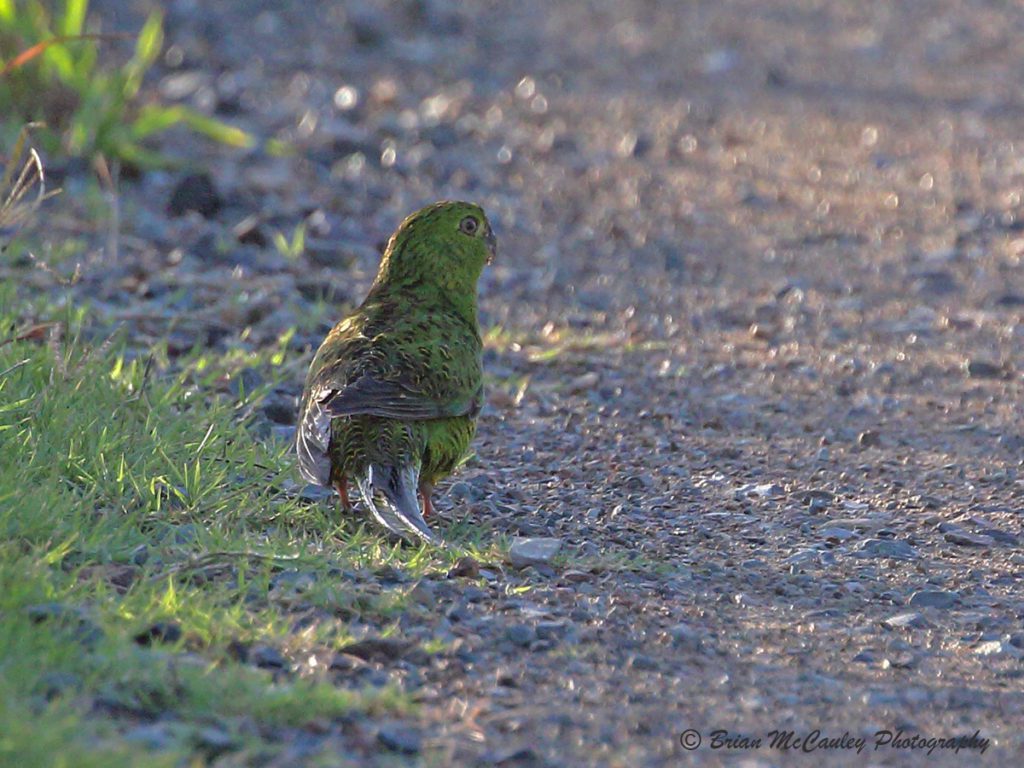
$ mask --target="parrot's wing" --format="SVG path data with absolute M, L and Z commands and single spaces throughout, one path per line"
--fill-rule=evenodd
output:
M 307 401 L 296 431 L 296 443 L 299 472 L 307 482 L 323 486 L 330 486 L 331 463 L 328 450 L 330 439 L 330 414 L 326 412 L 318 398 L 314 396 Z
M 349 416 L 366 415 L 414 421 L 473 415 L 479 412 L 482 399 L 482 386 L 467 399 L 442 402 L 417 391 L 414 387 L 402 381 L 382 380 L 369 375 L 364 375 L 342 389 L 327 393 L 322 401 L 324 409 L 332 416 Z
M 477 415 L 481 409 L 483 397 L 482 384 L 467 400 L 442 402 L 416 391 L 413 387 L 400 381 L 382 380 L 366 373 L 348 384 L 339 387 L 336 382 L 326 382 L 310 392 L 297 431 L 296 441 L 299 471 L 308 482 L 326 486 L 330 485 L 330 464 L 329 451 L 331 419 L 336 417 L 373 416 L 414 421 Z

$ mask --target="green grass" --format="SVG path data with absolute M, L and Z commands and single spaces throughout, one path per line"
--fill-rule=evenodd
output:
M 270 645 L 296 661 L 340 648 L 352 639 L 351 621 L 393 633 L 398 614 L 427 608 L 408 603 L 412 583 L 379 584 L 368 574 L 387 565 L 415 576 L 444 572 L 466 553 L 488 562 L 500 554 L 471 538 L 480 531 L 456 524 L 446 534 L 460 544 L 449 551 L 395 544 L 374 530 L 340 518 L 333 503 L 305 504 L 294 492 L 291 446 L 253 428 L 258 402 L 291 365 L 284 347 L 215 357 L 198 351 L 169 367 L 160 348 L 133 353 L 122 338 L 86 344 L 79 329 L 89 324 L 86 311 L 33 306 L 7 286 L 0 288 L 0 764 L 91 766 L 206 764 L 202 730 L 214 726 L 232 735 L 236 756 L 275 753 L 282 729 L 298 729 L 363 712 L 400 716 L 415 713 L 415 700 L 394 688 L 355 690 L 334 684 L 322 666 L 278 677 L 235 660 L 237 645 Z M 66 340 L 16 340 L 29 318 L 57 321 L 72 331 Z M 140 645 L 133 638 L 157 622 L 172 622 L 182 631 L 174 642 Z M 233 394 L 223 382 L 246 367 L 259 369 L 266 383 L 252 392 Z M 124 734 L 153 721 L 166 725 L 169 742 L 156 748 Z M 301 584 L 270 587 L 289 569 L 310 575 Z M 296 631 L 296 617 L 312 619 Z
M 48 151 L 86 158 L 102 156 L 140 167 L 169 166 L 170 160 L 145 146 L 148 138 L 179 125 L 226 145 L 246 149 L 255 145 L 255 140 L 245 132 L 181 104 L 141 103 L 140 94 L 146 74 L 161 56 L 164 41 L 162 11 L 152 11 L 135 36 L 103 34 L 89 26 L 89 0 L 62 0 L 53 3 L 40 0 L 0 0 L 0 104 L 4 104 L 6 124 L 0 124 L 0 136 L 16 133 L 24 122 L 41 121 L 39 137 Z M 120 53 L 121 63 L 112 64 L 107 49 L 123 50 L 125 37 L 130 37 L 131 55 Z

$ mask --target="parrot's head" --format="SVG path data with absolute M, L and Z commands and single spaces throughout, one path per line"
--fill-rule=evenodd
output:
M 476 283 L 485 265 L 490 263 L 496 254 L 496 239 L 487 216 L 478 204 L 458 201 L 442 201 L 426 207 L 408 216 L 392 236 L 385 251 L 377 283 L 407 283 L 412 280 L 475 291 Z

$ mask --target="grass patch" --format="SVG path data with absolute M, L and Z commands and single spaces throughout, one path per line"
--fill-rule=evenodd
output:
M 204 727 L 223 730 L 239 755 L 275 747 L 284 731 L 371 713 L 401 715 L 415 709 L 411 696 L 391 687 L 365 689 L 342 686 L 324 670 L 267 671 L 239 661 L 238 647 L 271 646 L 289 660 L 335 650 L 353 640 L 353 622 L 392 633 L 416 576 L 444 572 L 466 553 L 486 561 L 499 554 L 471 528 L 454 525 L 445 535 L 461 544 L 450 550 L 396 544 L 357 522 L 339 519 L 334 503 L 304 501 L 294 481 L 291 443 L 260 430 L 259 402 L 290 363 L 281 348 L 214 356 L 197 351 L 176 360 L 173 369 L 160 349 L 137 351 L 119 336 L 92 345 L 82 340 L 87 311 L 66 305 L 56 316 L 44 306 L 29 307 L 9 286 L 0 287 L 0 764 L 93 766 L 204 764 Z M 248 390 L 232 381 L 255 366 L 264 382 Z M 156 745 L 132 735 L 152 724 L 166 729 Z M 379 568 L 397 569 L 410 578 L 395 582 L 374 578 Z M 174 627 L 174 633 L 143 641 L 155 626 Z
M 168 159 L 146 147 L 144 141 L 178 124 L 225 145 L 246 149 L 256 145 L 253 138 L 241 130 L 182 105 L 138 104 L 144 78 L 158 59 L 163 49 L 163 14 L 153 10 L 136 35 L 104 34 L 88 28 L 88 0 L 65 0 L 55 3 L 38 0 L 0 0 L 0 102 L 13 120 L 7 128 L 31 121 L 43 121 L 53 129 L 40 128 L 40 138 L 48 151 L 89 158 L 100 155 L 141 167 L 169 165 Z M 104 65 L 99 56 L 101 45 L 113 46 L 127 37 L 132 43 L 132 54 L 119 66 Z

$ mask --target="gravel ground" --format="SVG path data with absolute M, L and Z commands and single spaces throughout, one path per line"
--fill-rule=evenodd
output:
M 177 172 L 152 172 L 123 185 L 122 281 L 88 268 L 79 289 L 144 342 L 170 334 L 172 353 L 199 338 L 222 347 L 249 324 L 248 345 L 265 344 L 296 324 L 294 397 L 311 346 L 372 279 L 381 243 L 406 212 L 449 195 L 478 200 L 490 211 L 499 235 L 499 259 L 482 281 L 482 321 L 492 331 L 486 363 L 491 383 L 474 460 L 440 501 L 441 516 L 488 526 L 495 535 L 558 538 L 563 549 L 551 563 L 423 583 L 421 605 L 402 618 L 403 633 L 450 639 L 451 652 L 424 662 L 371 653 L 370 670 L 415 691 L 424 708 L 413 727 L 386 724 L 368 748 L 404 752 L 427 764 L 525 766 L 608 765 L 1010 765 L 1024 753 L 1024 644 L 1021 375 L 1024 228 L 1019 137 L 1024 18 L 1014 5 L 987 1 L 863 3 L 616 0 L 585 2 L 194 2 L 167 3 L 168 56 L 152 88 L 298 150 L 293 156 L 232 152 L 185 135 L 169 135 L 162 148 L 208 169 L 212 189 Z M 774 729 L 868 738 L 862 754 L 842 749 L 808 755 L 766 747 Z M 981 733 L 986 751 L 873 747 L 876 730 L 932 738 Z M 144 5 L 96 2 L 109 29 L 135 29 Z M 307 220 L 307 250 L 287 259 L 270 242 Z M 765 741 L 759 749 L 713 749 L 714 729 Z M 679 746 L 684 729 L 700 731 L 703 744 L 691 752 Z M 281 765 L 302 763 L 299 746 Z

